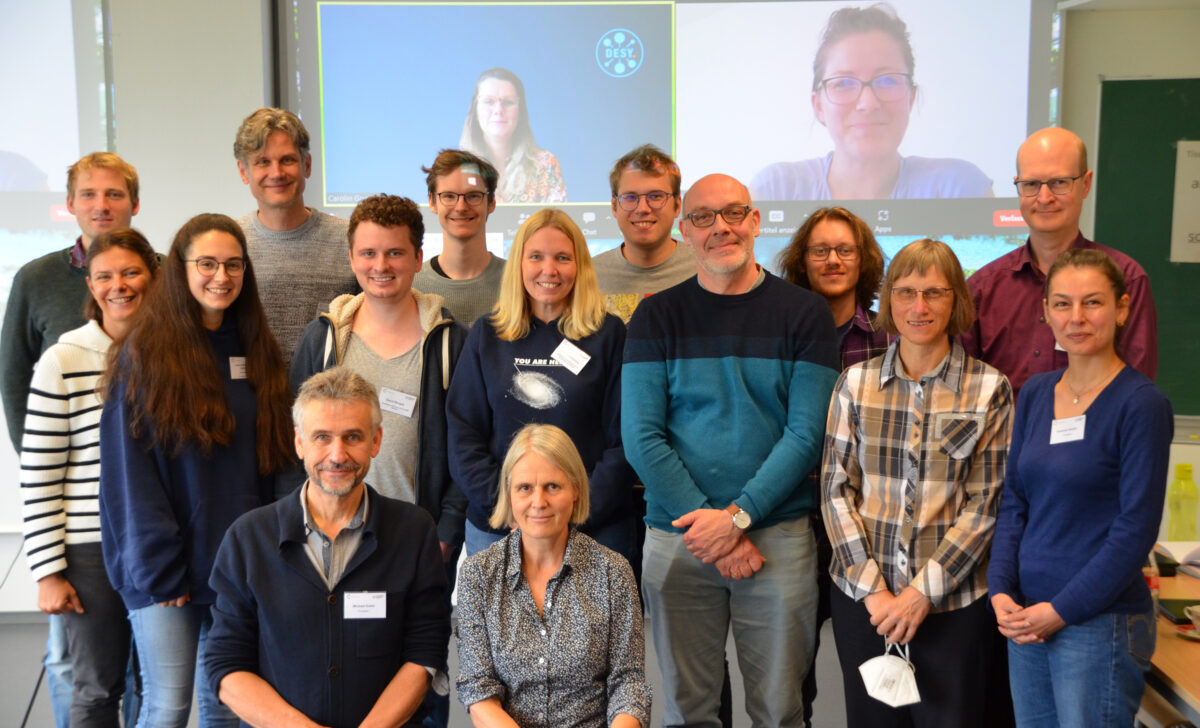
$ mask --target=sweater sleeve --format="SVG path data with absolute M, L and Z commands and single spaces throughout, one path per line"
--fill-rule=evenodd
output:
M 293 399 L 305 381 L 315 374 L 324 370 L 327 364 L 323 359 L 326 338 L 330 335 L 331 329 L 326 321 L 319 317 L 308 323 L 304 330 L 292 361 L 289 376 L 289 383 Z
M 475 703 L 495 697 L 503 702 L 507 696 L 507 689 L 497 673 L 488 633 L 486 615 L 493 606 L 487 603 L 488 585 L 485 581 L 481 561 L 475 558 L 465 561 L 458 581 L 457 627 L 459 672 L 456 682 L 456 688 L 459 699 L 468 710 Z
M 447 652 L 450 636 L 450 618 L 446 576 L 434 525 L 427 513 L 414 508 L 412 512 L 421 519 L 416 525 L 415 574 L 405 596 L 405 620 L 401 661 L 443 671 L 447 669 Z
M 25 553 L 34 581 L 67 569 L 65 550 L 66 522 L 64 484 L 70 459 L 71 401 L 55 351 L 51 348 L 39 360 L 31 381 L 20 452 L 22 511 Z
M 483 334 L 490 325 L 485 319 L 477 326 L 472 326 L 447 394 L 446 411 L 448 441 L 450 445 L 449 462 L 451 475 L 469 503 L 489 513 L 495 501 L 501 464 L 492 453 L 490 447 L 493 425 L 493 413 L 487 395 L 487 386 L 481 356 Z
M 240 533 L 240 523 L 235 523 L 225 535 L 218 550 L 208 582 L 216 595 L 211 614 L 213 621 L 205 645 L 205 665 L 213 694 L 218 695 L 221 681 L 229 674 L 242 671 L 258 674 L 260 664 L 258 651 L 259 635 L 257 602 L 253 592 L 250 588 L 248 575 L 245 567 L 248 561 Z
M 1032 388 L 1026 387 L 1026 396 L 1018 400 L 1015 419 L 1007 461 L 1004 481 L 989 560 L 987 582 L 991 594 L 1005 594 L 1019 603 L 1022 599 L 1019 576 L 1019 548 L 1028 519 L 1029 507 L 1025 485 L 1021 478 L 1018 466 L 1025 439 L 1025 426 L 1029 417 L 1030 403 L 1035 395 Z
M 608 559 L 609 633 L 609 657 L 607 687 L 607 721 L 611 725 L 617 715 L 624 713 L 638 719 L 643 727 L 650 727 L 651 689 L 645 677 L 644 658 L 645 646 L 642 607 L 632 569 L 624 558 Z
M 23 426 L 25 422 L 28 391 L 34 367 L 43 346 L 43 335 L 33 323 L 30 303 L 32 292 L 23 268 L 14 277 L 5 311 L 3 325 L 0 331 L 0 388 L 9 436 L 15 451 L 20 452 Z
M 127 585 L 142 593 L 149 594 L 156 604 L 188 594 L 190 580 L 180 526 L 175 518 L 168 492 L 165 454 L 144 435 L 135 438 L 129 431 L 129 414 L 124 385 L 120 382 L 107 401 L 101 416 L 101 463 L 100 492 L 105 563 L 116 588 Z M 151 429 L 149 423 L 144 423 L 145 430 Z
M 605 328 L 609 329 L 604 351 L 607 374 L 601 414 L 602 435 L 606 445 L 604 452 L 589 475 L 590 495 L 590 512 L 587 524 L 594 529 L 608 524 L 617 517 L 627 513 L 631 504 L 634 475 L 626 458 L 621 436 L 621 362 L 625 340 L 625 326 L 615 315 L 607 314 Z
M 1153 380 L 1156 376 L 1158 363 L 1157 340 L 1157 317 L 1149 277 L 1143 274 L 1128 277 L 1127 291 L 1130 297 L 1129 316 L 1122 335 L 1117 342 L 1118 353 L 1124 361 Z
M 467 498 L 450 473 L 448 440 L 444 440 L 444 445 L 441 449 L 444 457 L 437 467 L 443 468 L 446 485 L 440 504 L 441 508 L 437 526 L 439 541 L 456 547 L 463 542 Z M 449 382 L 453 382 L 455 372 L 464 347 L 466 336 L 466 330 L 455 322 L 442 328 L 438 344 L 438 374 L 445 374 L 441 367 L 449 366 Z M 440 337 L 448 337 L 449 362 L 441 362 L 441 343 Z M 439 410 L 440 427 L 446 428 L 444 405 Z M 442 398 L 447 395 L 443 391 Z
M 1077 624 L 1104 610 L 1138 575 L 1157 536 L 1165 493 L 1170 444 L 1173 434 L 1173 413 L 1168 399 L 1153 384 L 1145 384 L 1133 392 L 1118 413 L 1120 453 L 1120 478 L 1117 484 L 1119 512 L 1109 528 L 1102 546 L 1064 586 L 1050 603 L 1066 624 Z

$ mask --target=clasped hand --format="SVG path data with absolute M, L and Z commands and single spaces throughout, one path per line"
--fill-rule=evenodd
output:
M 910 585 L 904 588 L 897 596 L 886 589 L 869 595 L 863 600 L 870 616 L 870 623 L 877 628 L 877 633 L 886 638 L 888 643 L 908 644 L 914 637 L 918 629 L 931 610 L 933 604 L 926 596 Z
M 1001 593 L 992 597 L 991 602 L 997 619 L 999 633 L 1018 644 L 1042 643 L 1066 625 L 1053 607 L 1050 602 L 1040 602 L 1022 609 L 1009 595 Z
M 749 578 L 763 567 L 765 560 L 757 548 L 733 522 L 730 512 L 722 509 L 698 509 L 685 514 L 671 523 L 674 527 L 684 529 L 683 542 L 691 554 L 706 564 L 714 564 L 723 577 L 731 579 Z

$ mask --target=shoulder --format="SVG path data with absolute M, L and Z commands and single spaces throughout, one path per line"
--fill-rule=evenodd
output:
M 239 543 L 265 542 L 277 537 L 279 532 L 279 524 L 286 521 L 289 517 L 294 517 L 298 522 L 302 517 L 299 502 L 298 490 L 294 490 L 275 502 L 254 508 L 237 517 L 227 531 L 226 539 L 232 543 Z
M 627 263 L 621 251 L 621 246 L 619 243 L 616 247 L 597 255 L 592 258 L 593 265 L 597 272 L 606 271 L 622 267 L 621 263 Z
M 977 166 L 965 160 L 953 158 L 932 158 L 912 156 L 904 158 L 897 189 L 898 196 L 918 198 L 957 197 L 984 197 L 992 187 L 992 180 Z
M 369 492 L 369 507 L 373 512 L 371 520 L 383 526 L 383 531 L 396 537 L 421 539 L 426 533 L 436 533 L 435 525 L 431 515 L 424 509 L 412 503 L 402 501 L 382 495 L 372 488 Z
M 1022 253 L 1023 244 L 989 262 L 974 272 L 967 280 L 968 287 L 974 295 L 977 295 L 992 284 L 995 280 L 1005 275 L 1013 269 Z
M 47 280 L 66 277 L 73 270 L 69 264 L 69 249 L 54 251 L 29 261 L 19 268 L 14 278 L 13 286 L 14 290 L 21 284 L 42 286 Z M 40 287 L 37 291 L 28 291 L 29 295 L 42 295 Z
M 1157 415 L 1173 418 L 1173 410 L 1169 399 L 1155 383 L 1131 365 L 1127 365 L 1113 383 L 1120 387 L 1122 398 L 1122 407 L 1127 412 L 1125 416 L 1134 418 Z
M 1131 286 L 1134 281 L 1149 279 L 1143 268 L 1134 258 L 1121 251 L 1083 238 L 1081 247 L 1088 247 L 1106 253 L 1120 267 L 1125 278 L 1127 287 Z
M 555 155 L 545 148 L 539 149 L 535 156 L 536 163 L 540 166 L 552 166 L 557 167 L 559 163 Z
M 313 208 L 311 214 L 311 218 L 315 227 L 338 232 L 345 233 L 348 229 L 349 225 L 349 221 L 344 218 L 326 213 L 320 210 Z
M 825 185 L 826 173 L 826 156 L 807 160 L 788 162 L 777 162 L 762 169 L 753 179 L 750 186 L 755 199 L 774 200 L 801 199 L 818 199 L 829 196 L 820 192 Z

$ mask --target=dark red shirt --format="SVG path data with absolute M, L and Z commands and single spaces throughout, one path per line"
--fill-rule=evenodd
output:
M 1035 264 L 1028 240 L 1026 244 L 986 265 L 970 277 L 968 283 L 976 308 L 976 322 L 962 335 L 962 343 L 968 354 L 996 367 L 1008 377 L 1016 395 L 1032 374 L 1064 369 L 1068 363 L 1066 353 L 1057 347 L 1051 328 L 1046 322 L 1043 307 L 1045 276 Z M 1126 254 L 1088 240 L 1080 234 L 1070 247 L 1098 249 L 1110 256 L 1123 271 L 1130 300 L 1130 314 L 1118 337 L 1116 351 L 1124 361 L 1152 379 L 1157 375 L 1157 322 L 1149 278 L 1141 266 Z

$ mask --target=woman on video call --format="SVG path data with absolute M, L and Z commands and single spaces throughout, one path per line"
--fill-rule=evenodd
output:
M 906 25 L 888 4 L 878 3 L 865 8 L 849 7 L 834 11 L 826 25 L 813 64 L 812 104 L 816 120 L 828 129 L 835 148 L 823 157 L 794 162 L 778 162 L 765 167 L 753 180 L 752 187 L 758 200 L 820 200 L 993 197 L 992 181 L 976 165 L 961 159 L 902 156 L 898 150 L 903 140 L 917 92 L 914 76 L 914 56 Z

